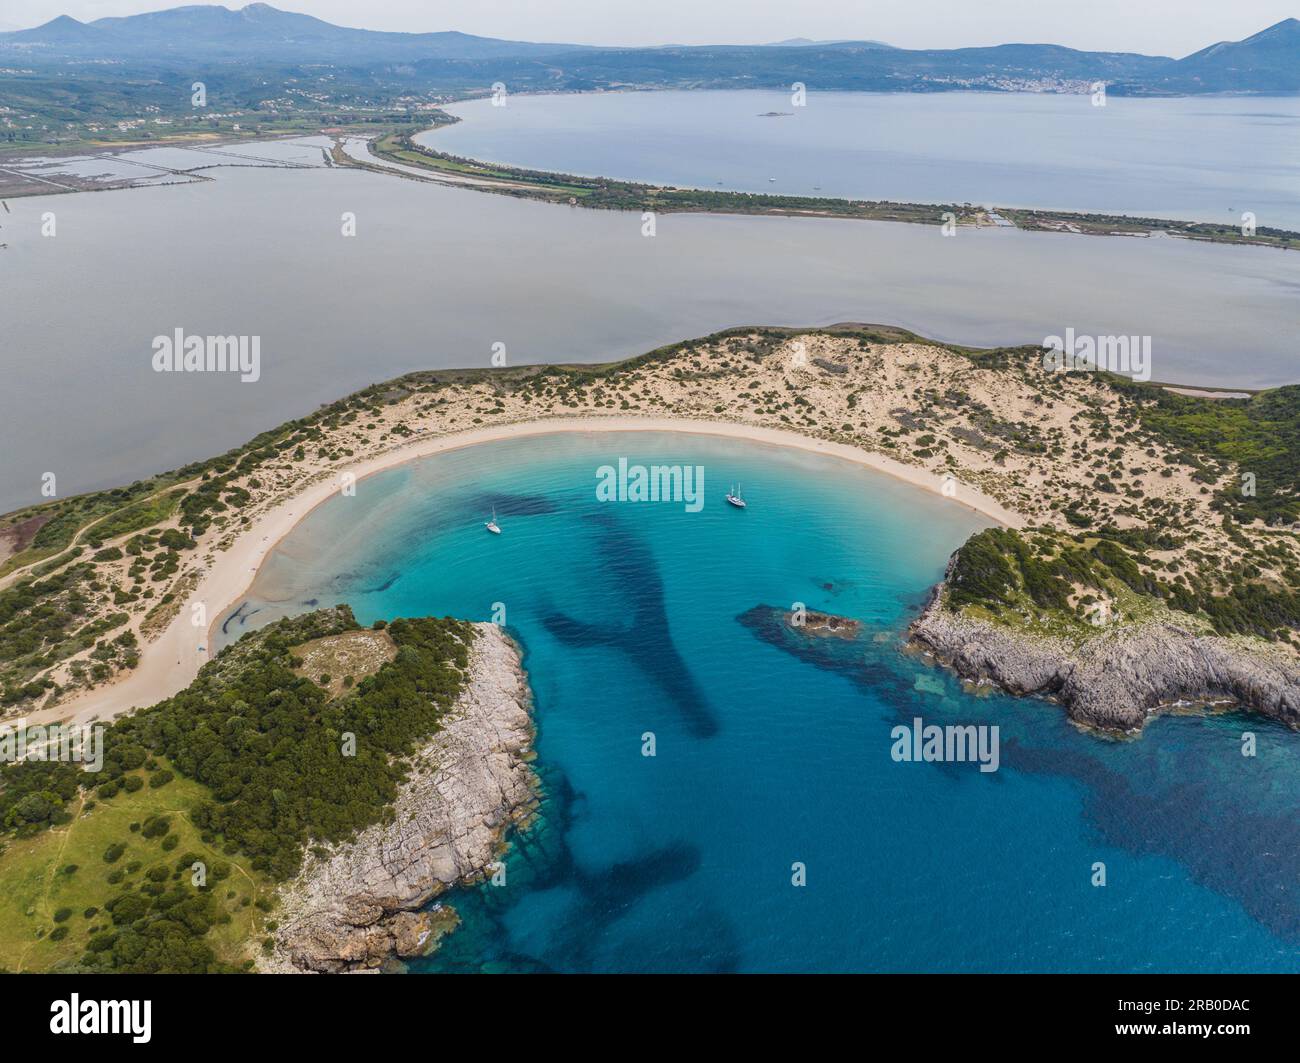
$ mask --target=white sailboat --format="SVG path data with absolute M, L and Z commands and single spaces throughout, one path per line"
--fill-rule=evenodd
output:
M 726 496 L 726 501 L 730 504 L 738 508 L 746 508 L 747 504 L 742 496 L 738 485 L 734 485 Z
M 497 523 L 496 519 L 495 508 L 493 508 L 492 520 L 485 522 L 485 527 L 490 533 L 498 535 L 501 534 L 501 530 Z

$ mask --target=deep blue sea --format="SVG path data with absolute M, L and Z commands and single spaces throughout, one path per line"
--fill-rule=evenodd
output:
M 229 638 L 285 613 L 347 601 L 361 620 L 432 614 L 503 620 L 525 649 L 538 729 L 536 765 L 547 793 L 539 821 L 511 844 L 504 886 L 483 885 L 448 895 L 464 925 L 414 971 L 1300 971 L 1300 735 L 1240 714 L 1160 718 L 1135 742 L 1080 734 L 1053 704 L 968 694 L 949 675 L 899 651 L 898 635 L 941 575 L 948 554 L 986 521 L 952 502 L 834 458 L 712 437 L 638 432 L 548 436 L 454 451 L 377 475 L 319 508 L 276 550 L 228 626 Z M 891 727 L 922 720 L 999 727 L 1000 769 L 982 774 L 974 764 L 900 763 L 891 758 Z M 702 466 L 706 504 L 597 501 L 597 468 L 619 461 Z M 794 635 L 774 614 L 797 603 L 859 619 L 864 631 L 854 640 Z M 748 509 L 726 506 L 723 494 L 742 483 Z M 1242 757 L 1242 732 L 1257 734 L 1258 756 Z M 1093 886 L 1094 864 L 1105 864 L 1106 885 Z M 806 885 L 791 884 L 794 864 L 806 868 Z M 483 530 L 494 508 L 504 534 Z M 657 755 L 642 755 L 648 731 Z

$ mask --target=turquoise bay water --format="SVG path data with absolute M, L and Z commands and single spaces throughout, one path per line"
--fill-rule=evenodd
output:
M 538 768 L 547 793 L 540 822 L 511 845 L 505 887 L 485 885 L 451 895 L 464 925 L 415 970 L 752 971 L 1300 970 L 1300 826 L 1296 814 L 1300 743 L 1284 729 L 1236 715 L 1158 719 L 1139 742 L 1109 742 L 1076 732 L 1050 704 L 968 695 L 947 675 L 899 652 L 896 635 L 923 602 L 950 552 L 985 521 L 951 502 L 828 457 L 730 440 L 657 432 L 539 437 L 454 451 L 375 476 L 316 510 L 272 555 L 247 600 L 226 618 L 227 639 L 278 616 L 344 600 L 364 623 L 400 615 L 449 614 L 486 621 L 500 602 L 508 629 L 522 643 L 536 703 Z M 892 761 L 890 728 L 919 716 L 927 722 L 999 725 L 1001 768 L 986 775 L 970 764 L 911 764 Z M 596 468 L 619 460 L 702 465 L 707 501 L 699 514 L 673 503 L 597 503 Z M 794 636 L 760 606 L 789 608 L 795 601 L 862 620 L 859 640 Z M 721 497 L 732 482 L 743 483 L 748 510 L 729 508 Z M 1258 734 L 1259 756 L 1239 755 L 1244 729 Z M 1106 864 L 1107 886 L 1089 885 L 1094 862 Z M 791 885 L 793 863 L 807 866 L 807 886 Z M 654 732 L 657 756 L 641 756 L 644 733 Z M 482 529 L 494 506 L 504 534 Z

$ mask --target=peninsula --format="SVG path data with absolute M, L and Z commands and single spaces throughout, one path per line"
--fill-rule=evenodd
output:
M 430 950 L 457 919 L 451 907 L 421 910 L 436 894 L 479 876 L 502 851 L 507 829 L 527 819 L 535 805 L 536 782 L 527 763 L 533 735 L 527 689 L 516 648 L 496 626 L 432 618 L 400 619 L 362 630 L 346 605 L 289 618 L 249 635 L 208 664 L 186 690 L 116 722 L 103 733 L 101 762 L 92 774 L 77 763 L 35 757 L 4 766 L 0 798 L 7 843 L 0 853 L 5 960 L 17 971 L 183 973 L 371 971 Z

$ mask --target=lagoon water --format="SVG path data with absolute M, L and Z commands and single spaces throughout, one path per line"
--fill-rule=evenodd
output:
M 1300 230 L 1300 101 L 1294 97 L 1143 99 L 1110 96 L 1101 108 L 1087 95 L 976 93 L 889 94 L 817 91 L 810 72 L 805 106 L 792 106 L 790 93 L 766 91 L 654 92 L 508 97 L 504 108 L 479 100 L 447 108 L 464 121 L 417 137 L 427 146 L 478 159 L 546 170 L 684 186 L 785 194 L 1046 208 L 1240 224 L 1242 212 L 1252 211 L 1261 225 Z
M 55 472 L 60 494 L 112 486 L 213 455 L 360 387 L 417 368 L 488 365 L 494 342 L 506 343 L 510 362 L 605 361 L 740 324 L 819 325 L 856 320 L 899 324 L 936 339 L 978 345 L 1033 343 L 1072 327 L 1079 333 L 1152 335 L 1155 379 L 1234 386 L 1268 386 L 1300 380 L 1294 337 L 1300 325 L 1300 253 L 1150 239 L 1099 238 L 986 230 L 944 238 L 936 227 L 836 220 L 695 215 L 663 216 L 653 239 L 643 238 L 639 214 L 580 210 L 350 170 L 218 168 L 204 171 L 215 180 L 164 187 L 12 199 L 0 240 L 0 350 L 6 381 L 0 392 L 0 512 L 39 501 L 43 474 Z M 181 327 L 191 334 L 259 336 L 262 376 L 255 384 L 206 374 L 158 374 L 151 369 L 152 339 Z M 321 155 L 315 143 L 241 146 L 240 152 L 311 166 Z M 166 166 L 230 162 L 223 156 L 158 148 L 140 155 Z M 356 214 L 357 236 L 341 236 L 343 213 Z M 42 236 L 46 213 L 55 215 L 56 236 Z
M 1140 741 L 1106 741 L 1076 732 L 1053 705 L 965 694 L 947 675 L 898 652 L 896 636 L 942 571 L 947 554 L 985 521 L 951 502 L 833 458 L 738 441 L 679 434 L 593 432 L 497 443 L 439 455 L 362 480 L 355 497 L 327 501 L 272 553 L 245 602 L 227 618 L 227 640 L 281 614 L 347 601 L 363 623 L 401 615 L 449 614 L 487 621 L 500 602 L 508 629 L 523 645 L 536 703 L 538 768 L 547 791 L 541 817 L 507 857 L 506 885 L 460 890 L 451 898 L 465 922 L 419 970 L 664 971 L 1300 970 L 1300 823 L 1295 814 L 1300 748 L 1283 728 L 1235 715 L 1158 719 Z M 891 728 L 915 719 L 1000 727 L 1000 769 L 981 774 L 973 764 L 907 764 L 891 760 Z M 619 460 L 702 465 L 707 503 L 699 514 L 672 504 L 597 503 L 596 469 Z M 857 640 L 795 638 L 758 607 L 799 603 L 861 619 L 865 633 Z M 725 505 L 721 494 L 739 479 L 751 504 L 743 513 Z M 1259 756 L 1241 757 L 1241 732 L 1258 734 Z M 490 537 L 481 526 L 494 506 L 504 534 Z M 807 866 L 807 886 L 791 885 L 793 863 Z M 655 733 L 657 756 L 641 756 L 645 732 Z M 1107 885 L 1090 885 L 1096 862 L 1105 863 Z

